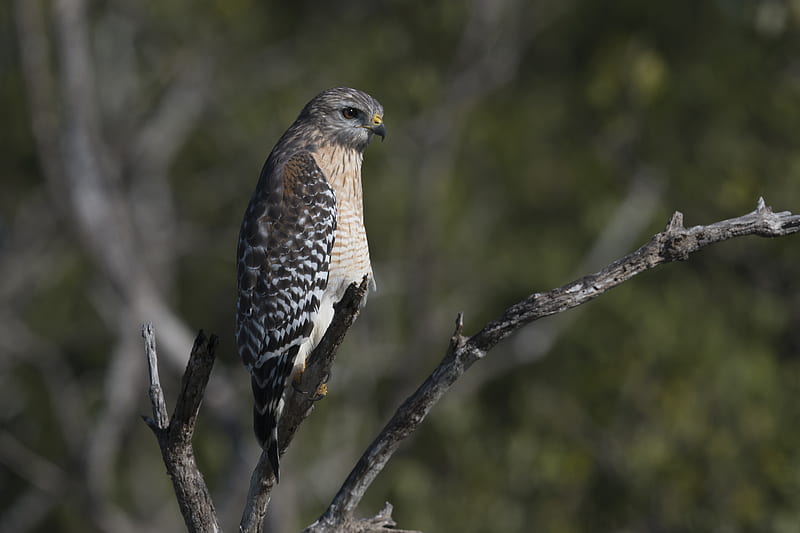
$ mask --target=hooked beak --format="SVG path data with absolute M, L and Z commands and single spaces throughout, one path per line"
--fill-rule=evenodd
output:
M 366 126 L 365 127 L 375 134 L 381 137 L 382 141 L 385 139 L 386 131 L 383 121 L 382 116 L 376 113 L 370 120 L 370 125 Z

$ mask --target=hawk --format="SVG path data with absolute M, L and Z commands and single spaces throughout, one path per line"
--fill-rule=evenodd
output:
M 385 138 L 382 105 L 368 94 L 352 88 L 334 88 L 322 92 L 311 100 L 279 140 L 267 158 L 242 221 L 237 252 L 238 297 L 236 311 L 236 341 L 239 354 L 250 375 L 254 402 L 254 431 L 271 464 L 277 480 L 279 476 L 278 424 L 283 407 L 283 396 L 291 376 L 303 373 L 306 358 L 321 340 L 333 317 L 333 305 L 340 300 L 349 284 L 369 277 L 371 289 L 375 289 L 363 217 L 361 166 L 364 151 L 375 134 Z

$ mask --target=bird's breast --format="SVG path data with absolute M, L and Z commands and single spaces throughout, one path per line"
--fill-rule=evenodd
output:
M 353 282 L 360 282 L 364 275 L 372 275 L 368 243 L 361 210 L 346 201 L 337 204 L 337 225 L 331 257 L 329 272 L 329 285 L 338 292 L 337 284 L 344 284 L 343 292 L 347 285 Z

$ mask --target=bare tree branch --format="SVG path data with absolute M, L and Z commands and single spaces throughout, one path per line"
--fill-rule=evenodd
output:
M 683 213 L 675 212 L 664 231 L 656 235 L 647 243 L 631 254 L 617 261 L 600 271 L 548 292 L 533 294 L 521 302 L 508 308 L 505 313 L 468 340 L 469 348 L 482 356 L 498 342 L 523 325 L 540 318 L 565 311 L 592 299 L 638 274 L 663 263 L 688 259 L 689 255 L 708 245 L 741 236 L 754 235 L 765 237 L 785 236 L 800 231 L 800 215 L 793 215 L 789 212 L 774 213 L 771 208 L 766 206 L 763 198 L 759 198 L 756 210 L 743 216 L 704 226 L 696 226 L 686 229 L 683 225 Z
M 190 531 L 220 531 L 217 515 L 201 473 L 195 463 L 191 443 L 195 421 L 213 363 L 216 337 L 206 340 L 202 332 L 197 336 L 182 383 L 182 387 L 172 419 L 167 421 L 165 401 L 158 374 L 155 338 L 152 323 L 142 328 L 150 378 L 150 394 L 153 416 L 144 418 L 157 437 L 167 471 L 172 481 L 184 519 Z M 293 438 L 299 426 L 312 410 L 320 389 L 327 379 L 337 351 L 360 311 L 360 306 L 367 289 L 366 277 L 359 286 L 351 285 L 335 309 L 334 319 L 320 343 L 311 355 L 297 390 L 290 389 L 279 428 L 280 454 L 284 452 Z M 247 501 L 240 525 L 240 532 L 260 532 L 275 479 L 263 452 L 252 475 Z
M 664 231 L 655 235 L 639 249 L 597 272 L 550 291 L 533 294 L 506 309 L 503 314 L 470 337 L 463 336 L 463 318 L 460 313 L 445 357 L 429 377 L 400 407 L 362 456 L 323 515 L 303 533 L 337 533 L 397 532 L 389 503 L 374 518 L 356 519 L 353 514 L 371 483 L 391 458 L 403 440 L 413 433 L 437 402 L 461 376 L 499 342 L 528 323 L 578 306 L 625 282 L 638 274 L 664 263 L 687 259 L 691 254 L 711 244 L 746 235 L 777 237 L 800 232 L 800 216 L 786 212 L 774 213 L 760 197 L 754 212 L 705 226 L 683 227 L 683 214 L 675 212 Z M 207 341 L 201 331 L 194 345 L 174 414 L 167 424 L 165 404 L 158 377 L 153 329 L 149 324 L 143 328 L 150 371 L 150 387 L 154 418 L 145 419 L 156 435 L 189 531 L 220 531 L 214 507 L 192 453 L 191 440 L 199 407 L 214 359 L 215 337 Z M 312 410 L 315 397 L 326 380 L 338 348 L 357 315 L 366 287 L 366 279 L 359 286 L 351 285 L 336 310 L 332 324 L 310 359 L 300 385 L 302 391 L 289 393 L 279 430 L 281 454 L 286 449 L 300 424 Z M 271 491 L 276 482 L 263 453 L 252 476 L 247 502 L 240 526 L 242 532 L 261 532 Z
M 383 509 L 373 517 L 369 518 L 359 519 L 354 518 L 350 515 L 344 516 L 334 529 L 326 529 L 323 531 L 334 531 L 338 533 L 422 533 L 415 530 L 400 530 L 393 527 L 397 524 L 391 516 L 393 509 L 391 504 L 386 502 Z M 302 532 L 312 531 L 312 526 Z
M 655 209 L 663 194 L 663 183 L 648 170 L 640 169 L 634 175 L 629 187 L 628 194 L 619 204 L 607 224 L 599 233 L 594 243 L 578 266 L 571 273 L 576 276 L 599 267 L 612 261 L 635 245 L 635 239 L 639 238 L 646 225 L 652 221 Z M 464 377 L 454 394 L 464 397 L 470 396 L 478 388 L 520 366 L 545 357 L 561 336 L 580 315 L 580 309 L 574 312 L 560 315 L 548 321 L 531 324 L 521 330 L 514 336 L 512 352 L 509 357 L 491 358 L 479 373 L 472 373 Z
M 378 436 L 363 454 L 326 511 L 317 521 L 306 529 L 303 533 L 317 533 L 341 531 L 342 525 L 353 521 L 352 515 L 371 483 L 384 467 L 403 440 L 413 433 L 431 409 L 457 379 L 499 342 L 524 325 L 541 318 L 565 311 L 593 299 L 638 274 L 664 263 L 687 259 L 689 255 L 708 245 L 741 236 L 754 235 L 765 237 L 785 236 L 800 231 L 800 216 L 788 212 L 774 213 L 760 197 L 756 210 L 743 216 L 704 226 L 683 227 L 683 214 L 675 212 L 664 231 L 656 235 L 639 249 L 599 271 L 558 288 L 542 293 L 535 293 L 506 309 L 504 313 L 470 338 L 462 335 L 463 317 L 459 313 L 455 331 L 444 359 L 420 387 L 400 407 Z
M 148 371 L 150 384 L 149 395 L 153 412 L 153 419 L 147 422 L 149 426 L 155 425 L 158 429 L 168 428 L 169 422 L 166 403 L 160 381 L 154 331 L 152 323 L 148 323 L 143 328 L 143 336 L 145 340 L 145 351 L 148 361 Z
M 189 532 L 214 532 L 221 531 L 211 497 L 202 475 L 197 467 L 191 442 L 199 409 L 214 361 L 218 338 L 213 335 L 207 339 L 202 331 L 197 335 L 182 382 L 181 392 L 177 399 L 174 413 L 167 424 L 166 406 L 157 371 L 157 356 L 155 346 L 155 334 L 152 324 L 146 324 L 142 329 L 150 370 L 150 392 L 154 418 L 145 417 L 145 421 L 156 436 L 168 474 L 172 480 L 179 506 Z

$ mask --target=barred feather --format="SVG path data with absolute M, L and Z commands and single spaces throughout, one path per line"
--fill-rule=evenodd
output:
M 325 91 L 310 102 L 276 145 L 265 164 L 242 223 L 237 254 L 238 285 L 236 341 L 241 359 L 250 373 L 254 400 L 254 428 L 258 441 L 266 451 L 276 477 L 279 473 L 278 425 L 283 407 L 283 395 L 295 366 L 301 365 L 319 341 L 330 323 L 334 304 L 340 299 L 347 284 L 372 274 L 363 223 L 360 173 L 361 155 L 372 136 L 371 126 L 354 124 L 340 113 L 343 106 L 362 109 L 373 117 L 382 115 L 380 104 L 361 91 L 343 88 Z M 337 226 L 340 209 L 345 213 L 343 231 Z M 382 122 L 378 121 L 380 135 L 384 133 Z

